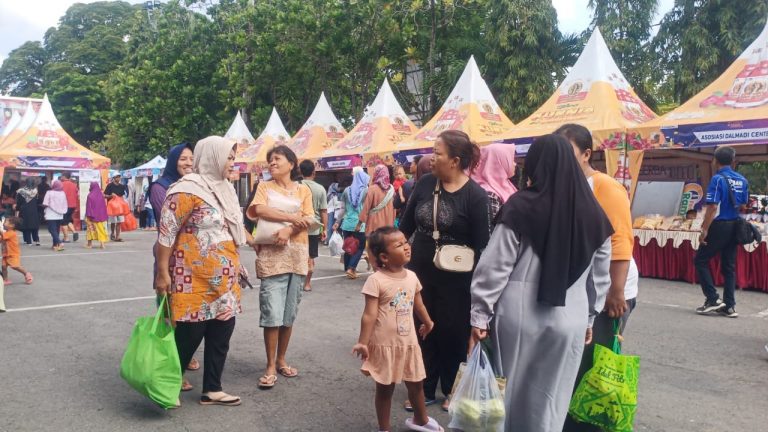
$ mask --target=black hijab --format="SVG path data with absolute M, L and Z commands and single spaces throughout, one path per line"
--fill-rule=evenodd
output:
M 498 221 L 528 239 L 542 264 L 537 298 L 539 302 L 555 306 L 565 306 L 566 290 L 577 281 L 590 264 L 595 252 L 613 232 L 610 222 L 596 200 L 574 156 L 572 147 L 566 138 L 558 135 L 545 135 L 535 140 L 526 155 L 525 170 L 532 185 L 511 196 L 502 209 Z

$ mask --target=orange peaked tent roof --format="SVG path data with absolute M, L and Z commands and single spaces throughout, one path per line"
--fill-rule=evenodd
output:
M 37 113 L 34 109 L 32 102 L 28 102 L 23 115 L 12 130 L 10 130 L 6 136 L 0 139 L 0 148 L 15 141 L 29 129 L 35 120 Z
M 46 94 L 38 113 L 34 120 L 25 132 L 12 141 L 7 140 L 0 147 L 0 165 L 5 167 L 32 168 L 72 169 L 108 169 L 111 160 L 84 147 L 75 141 L 60 125 L 54 114 L 50 103 Z
M 346 136 L 346 131 L 334 114 L 324 94 L 322 93 L 312 113 L 305 123 L 290 142 L 289 146 L 296 154 L 300 160 L 312 157 L 318 157 L 325 150 L 332 147 L 340 140 Z
M 535 138 L 554 132 L 559 126 L 569 123 L 576 123 L 584 126 L 592 132 L 595 148 L 612 148 L 618 146 L 627 129 L 654 119 L 656 116 L 637 95 L 617 66 L 598 28 L 596 28 L 589 39 L 578 59 L 556 91 L 543 105 L 530 116 L 505 133 L 495 136 L 491 140 L 511 142 L 517 144 L 517 151 L 524 153 Z
M 415 135 L 396 146 L 397 151 L 405 152 L 432 148 L 438 135 L 445 130 L 456 129 L 464 131 L 473 140 L 480 143 L 490 142 L 490 138 L 502 133 L 513 127 L 513 123 L 501 110 L 481 75 L 473 55 L 469 60 L 463 72 L 454 88 L 441 108 L 430 121 L 423 126 Z
M 649 140 L 654 146 L 671 147 L 708 147 L 729 144 L 768 144 L 768 22 L 753 42 L 730 66 L 724 73 L 703 90 L 679 107 L 654 121 L 634 129 L 640 139 Z
M 256 169 L 258 164 L 262 164 L 266 163 L 266 156 L 269 150 L 277 145 L 289 143 L 290 135 L 285 128 L 275 108 L 273 107 L 270 117 L 264 129 L 255 142 L 238 155 L 236 160 L 236 164 L 244 165 L 252 171 Z
M 362 118 L 346 136 L 332 147 L 321 153 L 320 166 L 325 169 L 345 169 L 360 165 L 363 154 L 372 165 L 379 162 L 392 163 L 391 155 L 395 150 L 395 145 L 407 137 L 413 134 L 417 129 L 397 101 L 388 81 L 385 79 L 375 99 L 366 109 Z M 310 159 L 316 155 L 309 155 Z

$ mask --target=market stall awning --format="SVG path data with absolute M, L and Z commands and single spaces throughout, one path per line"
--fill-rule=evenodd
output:
M 28 102 L 28 103 L 23 115 L 20 120 L 12 130 L 8 131 L 8 133 L 4 138 L 0 140 L 0 148 L 3 148 L 7 144 L 13 143 L 27 131 L 32 125 L 37 117 L 37 113 L 34 109 L 32 102 Z
M 600 31 L 596 28 L 589 39 L 578 59 L 556 91 L 538 110 L 507 132 L 491 138 L 492 141 L 503 141 L 517 144 L 517 153 L 526 153 L 528 148 L 535 138 L 551 133 L 564 124 L 575 123 L 586 127 L 592 132 L 594 149 L 617 148 L 622 142 L 627 129 L 652 120 L 657 117 L 636 94 L 614 61 Z M 630 148 L 640 149 L 650 145 L 647 143 L 637 142 L 630 139 L 628 143 Z
M 264 129 L 255 142 L 238 155 L 235 163 L 239 167 L 241 172 L 249 171 L 254 172 L 259 164 L 265 164 L 268 151 L 277 145 L 285 144 L 289 143 L 290 135 L 285 128 L 274 106 L 270 117 Z
M 122 172 L 122 176 L 127 178 L 138 177 L 151 177 L 155 175 L 160 175 L 165 167 L 166 163 L 166 159 L 159 155 L 158 155 L 149 161 L 139 166 Z
M 235 141 L 237 144 L 237 154 L 238 156 L 244 152 L 256 142 L 256 141 L 244 121 L 239 111 L 238 111 L 232 123 L 223 137 Z
M 512 128 L 513 124 L 500 108 L 482 77 L 474 58 L 470 57 L 468 63 L 454 88 L 441 108 L 430 121 L 426 124 L 413 136 L 396 145 L 397 159 L 405 159 L 405 156 L 417 153 L 431 152 L 436 138 L 441 132 L 451 129 L 461 130 L 468 134 L 471 139 L 479 143 L 486 143 L 491 142 L 492 138 Z
M 723 74 L 703 90 L 679 107 L 654 121 L 635 129 L 634 132 L 658 147 L 711 147 L 726 144 L 768 144 L 768 22 L 757 38 L 731 65 Z
M 46 94 L 39 112 L 28 129 L 12 141 L 8 140 L 0 147 L 0 163 L 3 167 L 65 169 L 73 170 L 82 169 L 109 169 L 110 159 L 88 149 L 76 142 L 61 126 L 55 116 L 50 103 Z
M 17 111 L 14 111 L 10 118 L 8 122 L 5 126 L 0 134 L 0 145 L 4 139 L 12 132 L 21 121 L 22 117 L 18 113 Z
M 304 159 L 309 159 L 313 154 L 315 158 L 322 154 L 322 152 L 332 147 L 339 141 L 346 136 L 346 131 L 334 114 L 324 94 L 322 93 L 311 115 L 290 142 L 289 146 L 296 154 L 300 161 Z
M 375 99 L 366 109 L 362 118 L 346 136 L 332 147 L 324 151 L 319 155 L 308 154 L 307 158 L 318 158 L 321 167 L 326 170 L 339 169 L 347 169 L 361 165 L 363 154 L 370 164 L 381 162 L 391 164 L 395 145 L 407 137 L 413 134 L 417 129 L 397 101 L 388 81 L 385 79 Z

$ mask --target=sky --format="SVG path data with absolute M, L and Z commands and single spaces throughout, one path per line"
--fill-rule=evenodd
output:
M 34 40 L 41 40 L 47 29 L 57 24 L 58 20 L 73 3 L 91 3 L 97 0 L 0 0 L 0 63 L 6 58 L 11 51 L 27 41 Z M 552 0 L 553 5 L 557 9 L 560 31 L 570 33 L 582 32 L 588 26 L 591 20 L 591 13 L 587 6 L 589 0 Z M 673 6 L 674 0 L 659 0 L 659 5 L 656 22 Z M 131 3 L 144 3 L 140 0 L 126 0 Z

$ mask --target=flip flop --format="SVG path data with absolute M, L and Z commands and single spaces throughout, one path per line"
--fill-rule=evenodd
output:
M 283 376 L 287 378 L 293 378 L 298 376 L 299 374 L 298 370 L 288 365 L 289 366 L 285 366 L 278 368 L 278 373 Z
M 187 370 L 191 371 L 195 371 L 200 369 L 200 364 L 197 360 L 193 358 L 189 363 L 187 367 Z
M 261 389 L 270 389 L 274 387 L 277 381 L 277 376 L 275 375 L 263 375 L 259 380 L 258 387 Z
M 440 426 L 436 420 L 431 417 L 428 417 L 428 422 L 422 426 L 418 425 L 413 422 L 413 418 L 409 418 L 405 420 L 406 427 L 410 430 L 420 432 L 444 432 L 444 429 Z
M 28 285 L 32 284 L 34 279 L 31 273 L 27 272 L 25 275 L 25 283 Z
M 184 392 L 190 391 L 194 389 L 194 387 L 191 383 L 187 382 L 183 382 L 181 387 L 181 391 Z
M 238 406 L 242 403 L 240 397 L 225 394 L 224 398 L 218 399 L 213 399 L 206 395 L 202 395 L 199 403 L 202 405 L 210 405 L 233 406 Z

